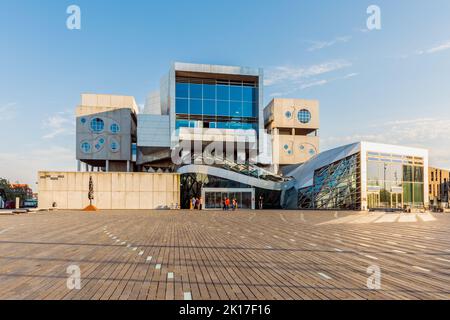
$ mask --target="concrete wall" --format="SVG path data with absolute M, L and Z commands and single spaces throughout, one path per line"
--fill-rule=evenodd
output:
M 273 134 L 273 163 L 276 164 L 286 165 L 303 163 L 307 161 L 312 157 L 319 153 L 319 137 L 311 136 L 307 136 L 283 135 Z
M 274 128 L 293 128 L 315 130 L 320 128 L 319 106 L 319 102 L 316 100 L 292 99 L 274 98 L 264 110 L 264 116 L 266 125 L 265 127 L 270 130 Z M 311 113 L 311 121 L 307 124 L 299 122 L 297 115 L 299 111 L 304 109 L 307 110 Z M 289 111 L 290 117 L 285 116 Z
M 170 208 L 180 203 L 180 178 L 179 174 L 173 173 L 117 173 L 111 172 L 107 173 L 93 172 L 39 172 L 38 185 L 39 208 L 50 208 L 55 201 L 59 209 L 82 209 L 89 205 L 88 193 L 89 189 L 89 177 L 92 176 L 94 187 L 94 199 L 93 204 L 100 209 L 160 209 L 166 207 Z

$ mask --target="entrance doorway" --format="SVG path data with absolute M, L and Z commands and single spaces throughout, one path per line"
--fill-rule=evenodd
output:
M 380 192 L 375 193 L 371 192 L 373 193 L 368 193 L 368 207 L 369 209 L 373 209 L 380 208 Z
M 403 207 L 403 194 L 401 193 L 391 193 L 391 208 L 400 209 L 404 208 Z
M 202 197 L 204 200 L 204 210 L 221 210 L 223 206 L 222 203 L 224 198 L 228 198 L 231 200 L 236 199 L 238 204 L 238 209 L 255 209 L 255 189 L 251 188 L 246 189 L 236 188 L 202 188 Z

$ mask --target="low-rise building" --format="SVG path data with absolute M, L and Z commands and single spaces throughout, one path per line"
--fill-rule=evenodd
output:
M 449 197 L 450 181 L 450 170 L 441 169 L 434 167 L 429 167 L 428 169 L 429 175 L 428 173 L 429 183 L 429 191 L 430 205 L 434 207 L 442 206 L 449 207 L 449 203 L 450 199 Z

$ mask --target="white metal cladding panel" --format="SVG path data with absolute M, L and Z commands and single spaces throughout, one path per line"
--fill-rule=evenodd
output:
M 138 140 L 137 145 L 141 147 L 170 147 L 170 127 L 169 116 L 161 115 L 138 115 L 138 127 L 137 134 Z

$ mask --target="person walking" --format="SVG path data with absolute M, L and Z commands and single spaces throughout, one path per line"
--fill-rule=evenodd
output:
M 230 207 L 230 200 L 227 196 L 225 203 L 226 201 L 226 211 L 228 211 Z
M 259 198 L 259 209 L 262 210 L 263 210 L 263 198 L 261 195 Z
M 224 198 L 222 203 L 223 205 L 223 211 L 227 210 L 226 209 L 226 198 Z
M 200 197 L 198 203 L 198 210 L 202 211 L 200 210 L 202 210 L 203 201 L 202 197 Z

